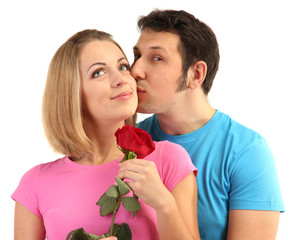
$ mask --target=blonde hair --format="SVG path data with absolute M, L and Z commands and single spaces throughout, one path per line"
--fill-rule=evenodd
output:
M 93 29 L 89 29 L 77 33 L 68 39 L 56 52 L 51 61 L 49 68 L 43 97 L 42 108 L 42 120 L 45 134 L 50 144 L 54 151 L 68 156 L 81 158 L 91 156 L 93 150 L 93 146 L 92 142 L 87 135 L 84 126 L 81 90 L 81 82 L 79 72 L 78 61 L 80 49 L 88 43 L 94 40 L 109 41 L 113 43 L 124 53 L 118 43 L 113 40 L 111 35 L 107 33 Z M 126 123 L 135 126 L 136 114 L 134 116 L 126 120 Z

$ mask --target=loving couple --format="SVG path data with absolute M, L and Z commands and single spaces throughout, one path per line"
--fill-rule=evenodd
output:
M 185 11 L 156 10 L 140 18 L 138 24 L 141 34 L 133 49 L 134 61 L 131 67 L 120 45 L 107 33 L 95 30 L 85 30 L 77 33 L 67 40 L 56 52 L 49 67 L 43 100 L 43 123 L 46 136 L 53 149 L 66 156 L 55 161 L 34 167 L 23 176 L 12 197 L 16 201 L 15 214 L 15 240 L 65 239 L 70 230 L 82 227 L 88 232 L 100 235 L 109 228 L 111 216 L 100 217 L 96 201 L 114 182 L 115 177 L 128 180 L 128 185 L 138 196 L 142 208 L 134 217 L 120 207 L 115 222 L 127 222 L 131 229 L 133 239 L 249 239 L 275 239 L 277 232 L 280 214 L 284 209 L 272 153 L 264 138 L 254 131 L 240 124 L 210 105 L 207 97 L 218 69 L 220 56 L 216 37 L 210 27 Z M 115 132 L 126 124 L 135 125 L 135 112 L 155 114 L 136 125 L 151 134 L 156 146 L 155 151 L 143 159 L 133 159 L 119 164 L 123 154 L 117 147 Z

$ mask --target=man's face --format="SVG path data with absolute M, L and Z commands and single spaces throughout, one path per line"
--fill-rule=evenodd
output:
M 169 111 L 174 107 L 174 103 L 178 100 L 179 93 L 177 91 L 178 85 L 182 78 L 182 59 L 178 48 L 180 41 L 179 35 L 167 32 L 156 32 L 152 30 L 144 30 L 141 34 L 135 47 L 134 48 L 134 54 L 135 58 L 132 66 L 131 75 L 137 80 L 138 94 L 138 100 L 139 98 L 137 112 L 144 113 L 165 113 Z

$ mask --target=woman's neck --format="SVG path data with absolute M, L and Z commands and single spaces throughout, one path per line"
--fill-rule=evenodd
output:
M 123 156 L 123 153 L 118 149 L 116 141 L 115 132 L 125 124 L 123 122 L 116 124 L 107 124 L 103 126 L 95 126 L 91 124 L 86 125 L 86 132 L 88 136 L 92 142 L 94 147 L 94 151 L 91 157 L 86 157 L 75 161 L 82 164 L 91 165 L 98 165 L 107 163 L 115 160 Z
M 115 160 L 120 158 L 123 157 L 123 153 L 115 146 L 115 147 L 109 149 L 103 152 L 104 151 L 98 151 L 96 148 L 92 156 L 88 157 L 84 157 L 80 159 L 74 161 L 80 164 L 89 165 L 100 165 L 115 161 Z

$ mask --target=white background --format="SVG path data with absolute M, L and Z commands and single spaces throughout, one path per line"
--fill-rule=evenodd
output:
M 174 3 L 170 0 L 124 1 L 73 1 L 0 1 L 0 70 L 0 140 L 1 166 L 0 173 L 1 195 L 0 199 L 1 239 L 12 239 L 14 204 L 10 197 L 24 172 L 37 164 L 54 160 L 60 156 L 53 154 L 44 137 L 40 117 L 41 100 L 49 63 L 54 53 L 60 45 L 76 32 L 88 28 L 96 28 L 111 33 L 127 53 L 129 60 L 132 61 L 132 47 L 136 42 L 139 34 L 136 27 L 137 18 L 155 8 L 166 9 L 182 9 L 190 12 L 211 26 L 218 38 L 221 56 L 220 68 L 208 99 L 212 106 L 224 112 L 245 125 L 258 131 L 266 138 L 274 153 L 286 211 L 281 216 L 278 239 L 296 239 L 297 215 L 296 198 L 296 150 L 297 146 L 296 111 L 296 83 L 297 79 L 296 68 L 297 45 L 296 29 L 297 21 L 296 6 L 289 0 L 270 1 L 260 0 L 239 1 L 203 0 L 190 1 L 184 0 Z

